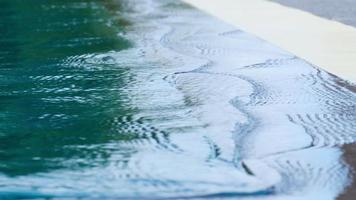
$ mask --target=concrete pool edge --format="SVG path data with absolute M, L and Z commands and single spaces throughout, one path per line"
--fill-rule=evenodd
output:
M 264 0 L 223 0 L 219 1 L 209 0 L 182 0 L 189 4 L 207 12 L 243 30 L 251 33 L 265 40 L 282 48 L 311 63 L 324 69 L 329 72 L 349 81 L 355 84 L 356 80 L 356 28 L 316 16 L 307 12 L 280 5 L 280 4 Z

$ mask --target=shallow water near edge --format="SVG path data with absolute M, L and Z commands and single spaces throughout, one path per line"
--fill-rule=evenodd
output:
M 257 199 L 335 199 L 349 183 L 349 167 L 341 158 L 343 145 L 353 143 L 356 138 L 356 96 L 353 85 L 323 71 L 298 58 L 251 35 L 215 19 L 180 2 L 171 0 L 112 0 L 40 1 L 36 6 L 26 1 L 1 1 L 0 23 L 0 44 L 0 198 L 109 198 L 148 199 L 167 198 L 218 199 L 222 198 Z

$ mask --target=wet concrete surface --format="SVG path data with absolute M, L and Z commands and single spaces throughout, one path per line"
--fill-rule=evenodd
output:
M 349 144 L 344 146 L 343 148 L 344 152 L 344 161 L 352 168 L 349 174 L 350 178 L 354 180 L 350 181 L 349 186 L 345 189 L 344 193 L 339 196 L 338 199 L 343 200 L 353 200 L 356 196 L 356 183 L 353 177 L 355 176 L 356 162 L 356 146 L 353 142 L 353 144 Z
M 277 2 L 283 5 L 295 8 L 306 11 L 318 16 L 336 21 L 349 25 L 356 27 L 356 0 L 337 0 L 339 1 L 331 0 L 271 0 L 269 1 Z

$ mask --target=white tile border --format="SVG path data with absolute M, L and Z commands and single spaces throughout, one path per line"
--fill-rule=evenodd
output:
M 211 14 L 220 18 L 225 21 L 272 43 L 310 62 L 334 74 L 352 82 L 356 83 L 356 28 L 316 16 L 309 13 L 272 2 L 264 0 L 182 0 L 188 3 Z

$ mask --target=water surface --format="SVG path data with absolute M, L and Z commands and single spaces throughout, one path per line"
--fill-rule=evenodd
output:
M 218 199 L 222 198 L 257 199 L 334 199 L 349 183 L 349 168 L 341 159 L 343 144 L 354 143 L 356 122 L 354 85 L 338 78 L 264 41 L 213 18 L 178 1 L 140 0 L 111 0 L 39 1 L 35 4 L 19 0 L 1 1 L 0 19 L 0 62 L 0 198 L 111 198 L 148 199 L 167 198 Z

